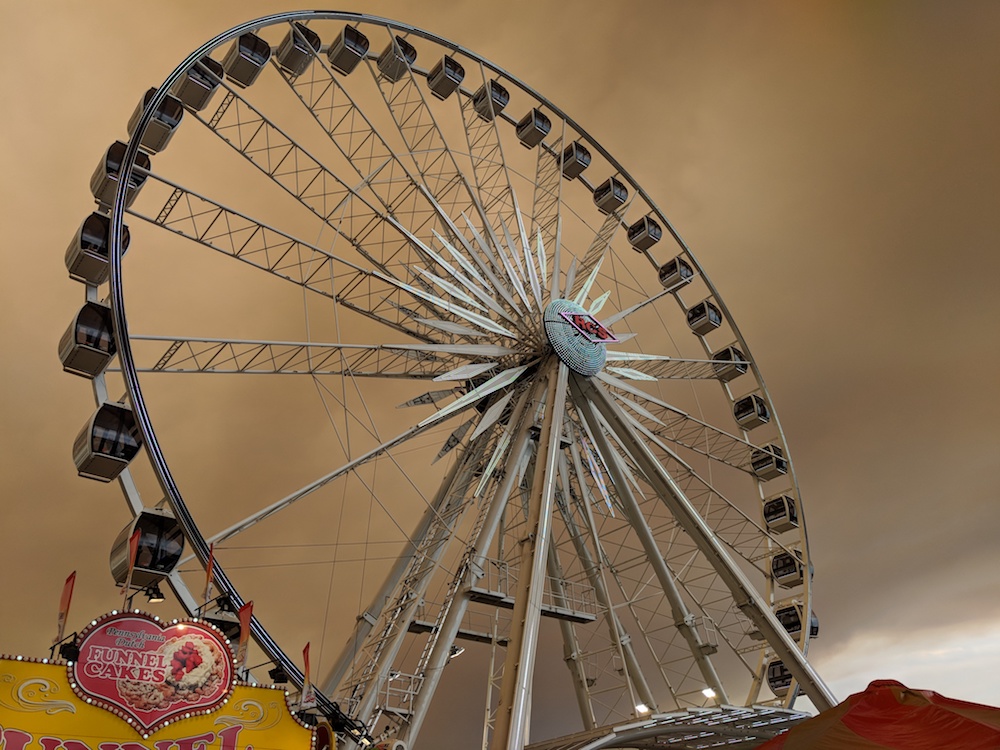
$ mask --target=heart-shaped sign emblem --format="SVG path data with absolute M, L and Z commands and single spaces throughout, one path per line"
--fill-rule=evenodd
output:
M 164 625 L 149 615 L 136 612 L 111 615 L 97 621 L 80 635 L 78 660 L 71 666 L 71 682 L 77 694 L 122 717 L 143 734 L 149 734 L 179 717 L 208 713 L 220 706 L 230 694 L 233 686 L 233 657 L 222 635 L 213 627 L 204 623 L 185 621 Z

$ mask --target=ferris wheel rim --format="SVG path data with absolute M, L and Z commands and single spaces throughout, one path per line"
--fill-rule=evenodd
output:
M 278 23 L 313 19 L 336 20 L 370 23 L 415 34 L 468 56 L 514 84 L 556 112 L 605 157 L 656 212 L 697 267 L 714 300 L 722 307 L 734 335 L 747 354 L 761 393 L 770 400 L 759 371 L 733 318 L 729 316 L 724 302 L 688 247 L 642 188 L 600 144 L 558 107 L 510 74 L 471 51 L 435 35 L 405 24 L 374 16 L 334 11 L 303 11 L 270 15 L 234 27 L 210 40 L 193 52 L 168 76 L 149 102 L 128 144 L 115 199 L 111 209 L 110 253 L 112 307 L 120 361 L 129 396 L 155 472 L 203 566 L 207 563 L 208 549 L 204 536 L 187 507 L 164 457 L 147 409 L 132 355 L 121 274 L 122 247 L 121 242 L 127 184 L 134 168 L 140 141 L 158 104 L 165 98 L 172 84 L 195 65 L 200 58 L 243 33 Z M 254 636 L 265 650 L 296 680 L 301 681 L 301 671 L 259 623 L 255 623 Z M 217 584 L 238 604 L 243 602 L 239 592 L 219 565 L 216 569 Z M 798 490 L 793 466 L 789 460 L 789 472 L 793 486 Z M 776 413 L 775 420 L 781 442 L 786 445 Z

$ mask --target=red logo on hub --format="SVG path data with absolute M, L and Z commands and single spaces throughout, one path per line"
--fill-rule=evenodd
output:
M 618 340 L 609 329 L 602 324 L 592 315 L 588 313 L 564 312 L 559 313 L 566 320 L 578 331 L 593 343 L 607 343 L 618 342 Z

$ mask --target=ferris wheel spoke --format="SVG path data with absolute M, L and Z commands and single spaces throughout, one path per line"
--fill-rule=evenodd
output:
M 521 312 L 512 294 L 494 273 L 492 263 L 485 255 L 478 252 L 471 241 L 466 240 L 455 227 L 451 233 L 465 249 L 467 254 L 471 257 L 480 270 L 462 254 L 457 251 L 454 244 L 442 237 L 438 236 L 439 241 L 452 259 L 458 264 L 465 273 L 465 278 L 469 279 L 473 286 L 482 289 L 490 289 L 497 293 L 508 305 L 513 314 L 521 319 Z M 501 313 L 507 319 L 512 320 L 506 313 Z M 468 224 L 472 228 L 471 222 L 464 215 Z M 484 249 L 488 249 L 483 242 Z
M 406 145 L 406 151 L 421 179 L 422 184 L 442 210 L 443 216 L 456 216 L 463 212 L 480 210 L 465 176 L 458 167 L 458 163 L 442 132 L 422 90 L 417 84 L 418 73 L 426 79 L 427 73 L 408 65 L 405 72 L 395 80 L 383 74 L 368 60 L 368 67 L 394 123 L 397 133 Z M 402 57 L 398 42 L 392 30 L 386 28 L 394 52 Z
M 526 293 L 523 280 L 516 266 L 512 263 L 507 251 L 487 225 L 485 228 L 491 239 L 496 249 L 496 254 L 500 261 L 500 265 L 506 274 L 511 286 L 517 293 L 527 309 L 531 310 L 532 306 Z M 477 230 L 468 217 L 463 214 L 463 217 L 479 248 L 485 253 L 489 253 L 489 245 L 483 235 Z
M 459 169 L 457 160 L 442 132 L 422 90 L 417 84 L 417 75 L 427 78 L 428 73 L 407 64 L 405 71 L 396 80 L 384 74 L 368 58 L 367 65 L 399 135 L 407 146 L 406 150 L 420 179 L 419 188 L 436 208 L 442 224 L 448 228 L 459 243 L 465 238 L 450 219 L 463 213 L 478 215 L 485 223 L 486 215 L 464 173 Z M 391 29 L 386 27 L 394 54 L 403 59 L 398 40 Z
M 232 538 L 263 521 L 272 517 L 349 472 L 354 472 L 362 466 L 396 448 L 401 446 L 439 424 L 446 418 L 462 412 L 469 408 L 471 404 L 467 403 L 444 414 L 440 412 L 371 449 L 350 460 L 336 469 L 294 491 L 283 498 L 254 513 L 225 529 L 205 539 L 205 543 L 220 543 Z
M 391 277 L 383 276 L 375 272 L 379 277 L 391 284 L 408 291 L 414 296 L 428 302 L 440 311 L 445 311 L 453 317 L 457 316 L 483 329 L 513 339 L 517 339 L 517 334 L 489 318 L 469 310 L 467 306 L 471 305 L 487 313 L 486 308 L 455 285 L 430 272 L 415 266 L 410 272 L 416 271 L 415 279 L 422 282 L 423 290 L 414 285 L 406 284 Z M 439 258 L 434 251 L 404 227 L 397 224 L 397 229 L 411 240 L 413 246 L 424 254 L 429 259 Z M 453 299 L 446 300 L 428 291 L 436 286 Z M 445 264 L 446 269 L 456 278 L 453 268 Z M 499 308 L 491 303 L 486 305 L 493 311 Z M 510 317 L 500 311 L 501 316 L 514 323 Z M 457 300 L 464 304 L 460 305 L 452 300 Z
M 613 389 L 614 398 L 635 415 L 650 433 L 662 439 L 748 473 L 754 475 L 752 463 L 755 455 L 767 453 L 766 449 L 727 433 L 705 422 L 694 418 L 645 392 L 618 379 L 602 373 L 597 377 Z
M 536 233 L 533 239 L 528 237 L 523 215 L 518 204 L 518 199 L 516 194 L 512 189 L 510 194 L 523 253 L 525 266 L 528 270 L 528 275 L 539 302 L 539 310 L 544 310 L 544 302 L 549 287 L 547 275 L 548 271 L 548 258 L 546 249 L 542 242 L 540 233 Z
M 648 306 L 673 293 L 675 289 L 662 289 L 628 308 L 620 311 L 609 316 L 602 321 L 605 325 L 609 327 L 626 318 L 630 315 Z
M 392 216 L 407 235 L 418 239 L 425 253 L 433 253 L 429 249 L 433 235 L 454 254 L 461 242 L 449 243 L 433 228 L 436 220 L 448 234 L 458 234 L 448 212 L 451 202 L 441 205 L 444 196 L 428 184 L 428 176 L 422 171 L 423 185 L 414 178 L 336 77 L 326 62 L 316 55 L 318 63 L 310 66 L 305 76 L 295 76 L 277 66 L 281 74 L 319 125 L 382 205 L 385 213 Z M 384 88 L 394 86 L 388 78 L 378 75 L 372 66 L 372 71 L 394 118 L 398 116 L 395 105 L 400 97 L 405 100 L 401 105 L 405 110 L 412 109 L 414 96 L 423 104 L 422 95 L 413 78 L 412 70 L 401 79 L 402 92 L 391 95 Z M 505 311 L 488 294 L 476 294 L 478 298 L 500 315 L 511 320 Z M 464 278 L 448 267 L 450 276 L 464 283 Z M 410 130 L 400 125 L 400 132 L 405 135 Z M 416 158 L 413 152 L 416 144 L 410 144 L 410 154 Z M 438 132 L 431 119 L 431 132 Z M 439 266 L 449 267 L 436 257 Z M 413 270 L 424 272 L 418 265 Z
M 483 65 L 479 63 L 479 72 L 483 84 L 476 96 L 467 92 L 464 101 L 460 101 L 461 119 L 464 127 L 468 149 L 467 153 L 471 160 L 478 200 L 484 217 L 497 216 L 501 221 L 515 222 L 519 220 L 519 214 L 514 203 L 512 187 L 503 153 L 503 146 L 497 127 L 500 111 L 506 102 L 498 107 L 499 93 L 504 87 L 488 75 Z
M 560 119 L 561 133 L 551 144 L 543 142 L 539 143 L 536 158 L 534 193 L 532 197 L 531 224 L 532 236 L 540 233 L 543 246 L 552 248 L 553 258 L 553 269 L 550 279 L 550 299 L 557 299 L 560 295 L 561 220 L 563 177 L 560 162 L 560 149 L 565 138 L 566 122 Z
M 518 274 L 517 278 L 522 287 L 526 283 L 532 291 L 534 300 L 536 304 L 535 309 L 541 311 L 543 307 L 539 280 L 528 250 L 523 243 L 513 237 L 509 226 L 503 218 L 499 217 L 498 222 L 502 228 L 505 245 L 498 245 L 498 249 L 502 254 L 506 266 L 516 267 Z M 531 308 L 530 303 L 525 299 L 526 304 Z M 514 262 L 512 266 L 509 259 L 513 259 Z
M 475 271 L 455 248 L 454 244 L 433 230 L 433 235 L 444 250 L 461 265 L 461 270 L 457 269 L 441 255 L 428 246 L 420 245 L 423 252 L 446 274 L 472 295 L 475 299 L 470 298 L 467 294 L 459 289 L 452 291 L 450 284 L 434 274 L 419 269 L 423 275 L 437 285 L 449 291 L 452 296 L 474 305 L 482 310 L 489 309 L 512 324 L 519 322 L 499 305 L 491 294 L 496 292 Z M 462 271 L 469 271 L 468 275 Z
M 657 380 L 672 379 L 695 380 L 715 380 L 719 378 L 719 370 L 732 363 L 724 360 L 711 360 L 689 359 L 635 352 L 624 352 L 608 350 L 606 357 L 607 363 L 616 363 L 605 368 L 626 379 L 635 380 Z
M 420 252 L 395 216 L 377 207 L 378 199 L 365 198 L 361 191 L 371 192 L 371 184 L 379 177 L 380 169 L 375 170 L 354 187 L 348 185 L 244 98 L 228 87 L 226 96 L 210 119 L 195 111 L 195 117 L 259 170 L 340 236 L 344 237 L 359 254 L 373 262 L 382 274 L 398 279 L 413 278 L 413 269 L 424 263 Z M 419 191 L 412 184 L 414 197 Z
M 349 204 L 354 195 L 348 186 L 230 86 L 222 80 L 227 94 L 208 120 L 200 112 L 193 112 L 195 118 L 323 222 L 327 222 Z M 358 215 L 349 214 L 345 223 L 349 228 L 347 232 L 337 231 L 357 243 L 362 228 L 371 222 L 374 213 L 369 208 Z
M 499 390 L 507 388 L 517 382 L 528 369 L 530 365 L 522 365 L 505 370 L 479 385 L 421 422 L 418 426 L 436 422 L 456 411 L 465 409 L 470 405 L 478 402 L 487 396 Z
M 580 305 L 587 299 L 589 292 L 614 237 L 623 222 L 621 217 L 625 215 L 632 203 L 628 203 L 617 211 L 607 214 L 601 227 L 595 234 L 587 250 L 582 257 L 577 268 L 577 278 L 582 278 L 585 273 L 588 279 L 578 288 L 567 287 L 567 299 L 574 296 Z
M 427 254 L 433 234 L 455 254 L 463 238 L 449 216 L 454 214 L 456 200 L 451 194 L 462 187 L 468 192 L 469 188 L 458 171 L 454 157 L 448 149 L 416 83 L 412 67 L 397 82 L 379 73 L 369 59 L 368 66 L 401 134 L 408 143 L 410 153 L 416 161 L 423 184 L 418 184 L 388 146 L 377 130 L 360 110 L 325 62 L 311 66 L 306 78 L 291 76 L 286 70 L 281 73 L 316 120 L 382 203 L 386 213 L 395 220 L 400 230 L 418 242 Z M 430 164 L 447 165 L 435 181 L 427 171 L 429 162 L 417 160 L 417 154 L 425 148 L 436 155 Z M 479 293 L 475 295 L 496 313 L 514 322 L 490 295 Z M 456 241 L 450 243 L 439 235 L 433 227 L 435 217 Z M 480 209 L 475 202 L 466 200 L 458 206 L 459 210 Z M 425 270 L 413 265 L 410 270 L 425 274 Z M 391 45 L 399 44 L 390 33 Z M 498 284 L 501 297 L 507 292 Z M 447 192 L 437 189 L 447 185 Z M 452 269 L 449 276 L 458 278 Z
M 483 362 L 483 359 L 502 357 L 515 353 L 514 349 L 488 344 L 358 345 L 354 344 L 329 344 L 314 342 L 257 341 L 180 337 L 151 336 L 135 334 L 131 337 L 135 342 L 149 342 L 150 346 L 133 351 L 138 372 L 345 375 L 356 377 L 370 377 L 443 380 L 457 378 L 448 376 L 473 361 L 481 371 L 488 371 L 498 364 L 494 361 Z
M 313 61 L 302 74 L 284 69 L 272 58 L 273 66 L 344 158 L 349 166 L 371 191 L 386 209 L 396 204 L 415 189 L 415 181 L 403 167 L 398 158 L 345 87 L 340 82 L 323 55 L 312 53 Z M 382 174 L 390 163 L 396 167 L 390 174 Z
M 456 303 L 425 291 L 417 287 L 374 272 L 373 275 L 389 284 L 407 292 L 413 296 L 429 303 L 440 312 L 450 313 L 488 332 L 494 333 L 516 341 L 519 338 L 517 334 L 487 317 L 476 313 Z
M 400 287 L 384 282 L 372 271 L 275 228 L 150 172 L 146 177 L 171 189 L 170 196 L 155 216 L 132 207 L 128 213 L 147 222 L 333 300 L 339 305 L 415 338 L 430 342 L 440 337 L 440 333 L 431 326 L 420 324 L 419 313 L 406 306 L 421 300 L 404 294 Z

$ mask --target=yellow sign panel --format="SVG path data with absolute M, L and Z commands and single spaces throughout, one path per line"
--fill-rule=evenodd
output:
M 299 722 L 289 711 L 283 690 L 236 685 L 228 701 L 210 714 L 176 718 L 168 725 L 144 737 L 142 729 L 111 712 L 78 697 L 71 688 L 66 666 L 0 657 L 0 750 L 251 750 L 313 750 L 315 732 Z

